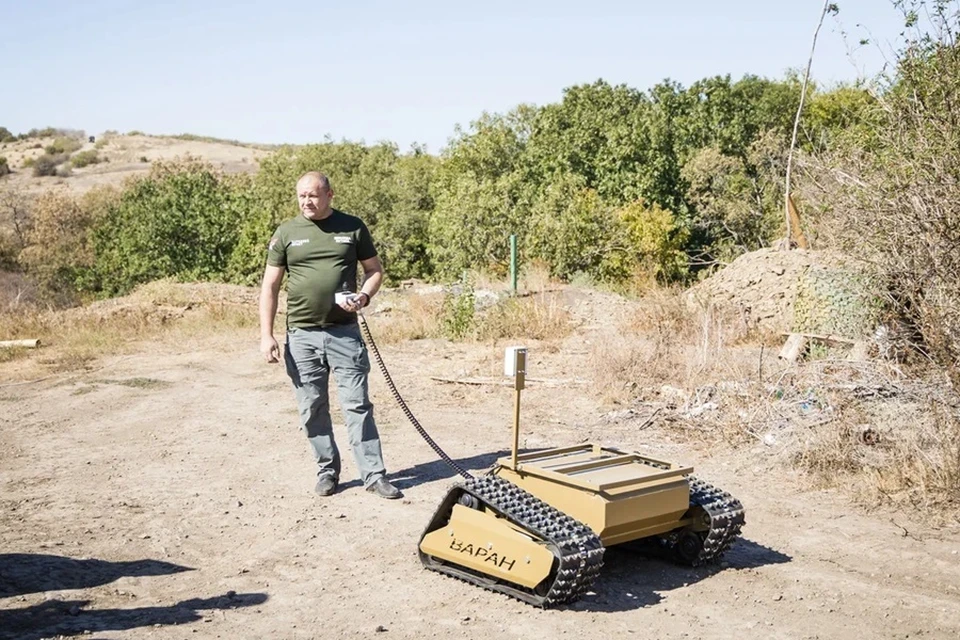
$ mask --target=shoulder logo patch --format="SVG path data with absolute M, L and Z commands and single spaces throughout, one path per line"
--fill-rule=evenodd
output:
M 353 238 L 350 236 L 334 236 L 335 242 L 339 244 L 350 244 L 353 242 Z
M 277 244 L 280 238 L 274 237 L 270 240 L 268 247 L 268 250 L 273 250 L 274 248 Z

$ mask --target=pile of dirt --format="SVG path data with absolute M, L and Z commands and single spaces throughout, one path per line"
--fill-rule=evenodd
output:
M 135 300 L 162 303 L 191 305 L 204 304 L 232 304 L 256 307 L 258 303 L 260 287 L 211 282 L 191 282 L 185 283 L 168 280 L 158 280 L 137 288 L 129 297 Z M 107 300 L 99 304 L 111 302 Z
M 820 251 L 797 249 L 789 251 L 781 251 L 767 248 L 742 255 L 726 267 L 688 290 L 687 298 L 690 303 L 713 307 L 740 317 L 749 328 L 767 332 L 788 332 L 794 330 L 797 295 L 807 275 L 822 270 L 851 268 L 849 261 L 837 254 Z
M 121 317 L 138 317 L 162 323 L 184 317 L 190 310 L 215 307 L 245 307 L 255 311 L 258 305 L 259 288 L 217 283 L 178 283 L 167 280 L 161 280 L 140 287 L 128 295 L 95 302 L 86 306 L 65 310 L 65 317 L 69 319 L 92 318 L 103 320 Z M 285 304 L 286 292 L 281 292 L 281 304 Z

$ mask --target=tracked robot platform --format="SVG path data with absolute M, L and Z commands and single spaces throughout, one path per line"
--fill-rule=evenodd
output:
M 388 385 L 409 420 L 436 454 L 465 480 L 451 488 L 432 517 L 419 542 L 418 553 L 424 567 L 545 608 L 576 600 L 588 590 L 602 568 L 605 547 L 649 539 L 676 561 L 695 566 L 717 559 L 735 540 L 745 522 L 742 504 L 730 495 L 692 476 L 693 468 L 613 448 L 590 444 L 518 454 L 520 394 L 525 385 L 526 347 L 508 347 L 503 373 L 514 378 L 515 398 L 512 456 L 499 460 L 488 473 L 477 478 L 458 465 L 427 434 L 398 393 L 361 314 L 361 327 Z
M 719 557 L 733 542 L 744 523 L 744 509 L 734 497 L 690 476 L 692 469 L 637 454 L 588 444 L 565 448 L 551 449 L 517 456 L 516 467 L 508 457 L 499 461 L 489 474 L 454 486 L 444 499 L 421 538 L 419 552 L 423 566 L 536 605 L 546 607 L 576 600 L 590 587 L 602 567 L 604 547 L 645 539 L 654 539 L 680 563 L 697 566 Z

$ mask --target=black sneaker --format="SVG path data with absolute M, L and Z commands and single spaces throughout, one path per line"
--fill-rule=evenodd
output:
M 323 475 L 318 481 L 315 488 L 316 493 L 322 496 L 329 496 L 334 494 L 338 485 L 337 479 L 329 475 Z
M 366 490 L 386 499 L 396 499 L 400 498 L 404 495 L 384 477 L 380 477 L 376 481 L 366 488 Z

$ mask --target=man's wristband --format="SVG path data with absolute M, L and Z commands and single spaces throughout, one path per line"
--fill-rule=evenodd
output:
M 363 307 L 365 307 L 369 305 L 371 299 L 370 295 L 365 292 L 362 291 L 357 294 L 359 295 L 363 295 L 366 299 L 365 304 L 364 302 Z

